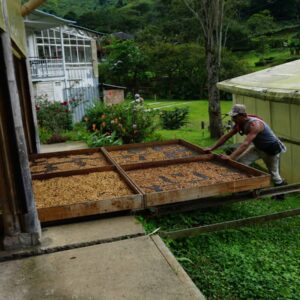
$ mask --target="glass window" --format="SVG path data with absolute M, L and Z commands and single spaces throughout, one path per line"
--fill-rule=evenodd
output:
M 78 45 L 83 45 L 84 43 L 84 41 L 80 39 L 78 39 L 77 42 Z
M 51 58 L 57 58 L 58 54 L 57 56 L 56 46 L 50 46 L 51 54 Z
M 77 63 L 78 61 L 77 47 L 76 46 L 72 46 L 71 48 L 72 62 Z
M 73 45 L 76 45 L 77 43 L 76 39 L 70 39 L 70 43 Z
M 71 48 L 69 47 L 64 47 L 65 51 L 65 59 L 67 63 L 73 62 L 72 61 L 71 52 Z
M 50 58 L 50 51 L 48 46 L 45 46 L 44 49 L 44 58 Z
M 57 49 L 57 58 L 61 59 L 62 57 L 62 50 L 61 46 L 58 46 Z
M 41 44 L 43 43 L 43 39 L 41 38 L 37 38 L 36 41 L 36 43 Z
M 54 31 L 52 30 L 47 31 L 49 32 L 49 37 L 54 37 Z
M 38 46 L 38 57 L 41 59 L 45 58 L 44 49 L 44 47 L 42 46 Z
M 85 62 L 85 53 L 84 49 L 85 50 L 83 46 L 78 46 L 78 52 L 79 62 Z
M 55 31 L 55 37 L 60 39 L 60 32 L 56 30 Z
M 92 51 L 91 47 L 85 47 L 86 61 L 87 62 L 91 62 L 92 60 Z

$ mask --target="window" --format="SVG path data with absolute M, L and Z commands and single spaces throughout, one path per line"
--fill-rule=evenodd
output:
M 71 48 L 72 62 L 77 63 L 78 61 L 77 47 L 76 46 L 72 46 Z
M 71 49 L 68 45 L 66 48 L 66 46 L 64 47 L 65 53 L 65 59 L 67 63 L 71 63 L 72 62 Z
M 74 35 L 67 32 L 63 32 L 63 38 L 65 55 L 65 59 L 67 63 L 91 63 L 92 59 L 91 42 L 90 40 L 83 37 Z M 36 33 L 37 55 L 42 59 L 46 58 L 49 59 L 62 59 L 62 53 L 61 40 L 60 38 L 61 34 L 59 29 L 51 29 L 45 30 Z
M 36 34 L 37 53 L 38 57 L 43 59 L 62 58 L 61 47 L 61 42 L 59 38 L 61 33 L 57 30 L 50 29 L 52 30 L 44 30 Z M 60 51 L 57 50 L 60 49 Z

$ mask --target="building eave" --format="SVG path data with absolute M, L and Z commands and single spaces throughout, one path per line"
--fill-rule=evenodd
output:
M 221 82 L 217 84 L 219 89 L 230 93 L 263 99 L 286 102 L 287 101 L 291 102 L 295 101 L 299 104 L 300 96 L 300 59 L 295 61 L 291 62 L 253 73 L 227 80 Z

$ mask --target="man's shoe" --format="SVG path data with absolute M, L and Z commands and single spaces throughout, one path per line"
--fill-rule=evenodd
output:
M 273 196 L 270 198 L 278 201 L 282 201 L 285 200 L 285 194 L 281 194 Z M 282 182 L 278 184 L 274 184 L 275 187 L 283 186 L 287 185 L 287 183 L 284 179 Z

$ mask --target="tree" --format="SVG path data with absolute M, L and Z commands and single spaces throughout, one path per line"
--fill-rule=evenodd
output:
M 225 0 L 183 0 L 187 7 L 193 14 L 198 21 L 202 30 L 204 40 L 206 65 L 207 71 L 207 82 L 209 106 L 209 113 L 210 133 L 211 137 L 216 138 L 220 137 L 223 133 L 220 104 L 220 94 L 216 85 L 219 81 L 219 77 L 221 60 L 221 53 L 223 42 L 223 30 L 224 12 Z
M 269 10 L 265 10 L 258 13 L 253 14 L 247 21 L 247 25 L 251 32 L 255 34 L 257 34 L 267 32 L 275 28 L 276 24 L 272 15 L 271 15 Z
M 106 57 L 104 61 L 100 64 L 100 73 L 102 79 L 106 80 L 106 83 L 109 83 L 121 85 L 125 85 L 129 91 L 134 93 L 139 90 L 139 83 L 145 75 L 147 64 L 147 57 L 143 54 L 141 50 L 135 42 L 131 40 L 122 41 L 113 39 L 110 45 L 104 47 L 106 51 Z

